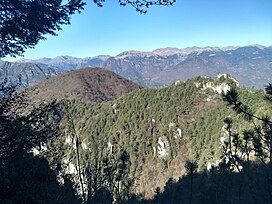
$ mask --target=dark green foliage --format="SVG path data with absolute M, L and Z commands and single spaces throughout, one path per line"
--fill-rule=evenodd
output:
M 158 162 L 162 162 L 161 169 L 167 168 L 168 164 L 167 160 L 174 158 L 182 143 L 183 138 L 174 137 L 177 133 L 176 129 L 179 125 L 178 112 L 182 113 L 191 109 L 197 93 L 192 81 L 177 87 L 173 86 L 166 89 L 158 90 L 140 90 L 124 96 L 116 100 L 104 103 L 87 103 L 75 100 L 73 101 L 61 101 L 59 104 L 61 111 L 62 118 L 60 122 L 61 130 L 61 134 L 70 135 L 71 137 L 78 136 L 78 153 L 80 160 L 81 172 L 88 177 L 88 190 L 89 200 L 93 197 L 98 190 L 104 188 L 111 192 L 115 200 L 119 200 L 128 199 L 135 177 L 139 175 L 143 166 L 146 160 L 155 158 L 153 148 L 157 148 L 159 137 L 165 137 L 169 142 L 169 155 L 165 158 L 157 158 Z M 71 146 L 53 142 L 55 139 L 49 143 L 51 151 L 58 153 L 52 156 L 45 152 L 45 157 L 49 159 L 51 166 L 57 161 L 67 158 L 74 164 L 76 164 L 77 157 Z M 175 123 L 174 127 L 168 128 L 171 122 Z M 82 148 L 83 143 L 87 145 L 87 150 Z M 187 95 L 186 92 L 191 92 L 191 95 Z M 59 140 L 64 142 L 64 138 Z

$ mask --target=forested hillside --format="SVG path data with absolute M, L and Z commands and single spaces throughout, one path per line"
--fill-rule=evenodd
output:
M 222 99 L 222 95 L 232 88 L 237 90 L 241 100 L 250 105 L 253 111 L 259 114 L 271 114 L 271 106 L 265 101 L 263 92 L 237 87 L 237 82 L 225 74 L 214 79 L 200 77 L 182 82 L 177 82 L 169 87 L 157 90 L 153 89 L 141 89 L 125 94 L 114 100 L 106 102 L 91 102 L 75 99 L 59 100 L 43 105 L 38 109 L 33 111 L 39 120 L 28 119 L 29 124 L 37 124 L 31 128 L 39 127 L 38 136 L 31 137 L 31 144 L 22 150 L 35 159 L 45 159 L 55 176 L 51 176 L 51 181 L 55 179 L 60 192 L 73 188 L 73 196 L 65 191 L 60 198 L 56 195 L 63 203 L 65 199 L 77 199 L 88 202 L 101 200 L 111 202 L 150 200 L 164 191 L 164 187 L 169 179 L 177 180 L 188 173 L 186 166 L 187 161 L 196 162 L 198 172 L 204 171 L 211 166 L 219 165 L 223 154 L 222 141 L 225 126 L 224 119 L 228 117 L 233 117 L 235 131 L 242 133 L 244 129 L 251 127 L 251 123 L 242 120 L 240 116 L 235 114 Z M 0 182 L 10 182 L 14 175 L 6 175 L 6 180 Z M 37 199 L 31 190 L 28 195 L 33 199 Z M 37 180 L 33 183 L 39 187 L 41 181 Z M 47 194 L 48 189 L 41 187 Z M 26 140 L 25 135 L 18 136 Z M 51 198 L 50 202 L 54 201 L 55 197 Z M 22 194 L 17 197 L 25 195 L 21 189 Z

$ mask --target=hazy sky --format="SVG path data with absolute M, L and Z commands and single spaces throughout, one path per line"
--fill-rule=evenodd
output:
M 63 26 L 63 30 L 58 33 L 58 36 L 48 36 L 47 40 L 39 42 L 35 49 L 28 50 L 25 54 L 25 58 L 35 59 L 45 57 L 53 57 L 61 55 L 69 55 L 77 57 L 82 57 L 93 56 L 103 54 L 115 55 L 126 50 L 151 50 L 163 47 L 175 47 L 182 48 L 190 46 L 217 46 L 240 45 L 260 44 L 268 46 L 272 44 L 272 0 L 179 0 L 171 7 L 152 7 L 145 16 L 138 13 L 131 7 L 119 7 L 116 0 L 107 0 L 104 8 L 99 8 L 92 3 L 92 0 L 88 0 L 88 5 L 82 13 L 72 16 L 72 24 L 67 26 Z M 15 60 L 10 58 L 6 58 L 6 60 Z

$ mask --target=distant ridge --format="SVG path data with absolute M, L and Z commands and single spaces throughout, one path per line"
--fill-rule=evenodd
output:
M 0 84 L 6 78 L 7 78 L 9 83 L 18 85 L 17 86 L 17 88 L 25 88 L 33 85 L 49 77 L 56 75 L 58 72 L 57 70 L 53 68 L 46 65 L 42 67 L 34 63 L 30 62 L 8 62 L 0 60 Z
M 143 86 L 152 87 L 164 87 L 178 80 L 184 80 L 198 76 L 205 76 L 214 77 L 221 73 L 225 73 L 229 74 L 238 80 L 242 86 L 261 88 L 267 83 L 272 81 L 272 75 L 266 73 L 270 73 L 272 68 L 272 51 L 271 46 L 267 47 L 260 45 L 251 45 L 247 46 L 204 47 L 189 47 L 181 49 L 168 47 L 166 48 L 161 48 L 151 51 L 138 51 L 134 50 L 122 52 L 116 56 L 102 55 L 94 57 L 79 58 L 68 56 L 61 56 L 54 58 L 44 58 L 36 60 L 30 60 L 24 59 L 20 61 L 39 66 L 42 70 L 50 68 L 54 70 L 58 73 L 79 69 L 83 67 L 102 67 L 118 74 Z M 26 74 L 28 80 L 39 81 L 43 79 L 37 78 L 35 74 L 33 75 L 30 69 Z M 0 76 L 3 75 L 1 69 L 1 62 L 0 65 Z M 6 77 L 13 76 L 10 72 Z M 18 61 L 18 66 L 21 64 Z

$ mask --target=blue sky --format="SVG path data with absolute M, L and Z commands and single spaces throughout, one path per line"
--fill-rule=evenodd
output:
M 121 52 L 127 50 L 151 50 L 163 47 L 175 47 L 182 48 L 190 46 L 217 46 L 240 45 L 261 44 L 267 46 L 272 45 L 272 0 L 179 0 L 171 7 L 152 7 L 145 16 L 138 13 L 131 7 L 120 7 L 116 0 L 107 0 L 103 8 L 99 8 L 92 3 L 92 0 L 88 0 L 88 5 L 83 12 L 72 17 L 71 25 L 63 26 L 63 30 L 58 33 L 58 36 L 48 36 L 47 40 L 41 42 L 33 49 L 27 50 L 24 57 L 34 59 L 45 57 L 53 57 L 61 55 L 68 55 L 78 57 L 82 57 L 93 56 L 103 54 L 116 55 Z M 5 60 L 15 60 L 9 57 Z

